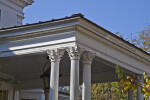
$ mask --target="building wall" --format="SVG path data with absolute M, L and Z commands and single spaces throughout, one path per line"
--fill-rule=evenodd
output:
M 14 91 L 14 88 L 12 84 L 10 83 L 0 82 L 0 90 L 3 91 L 7 91 L 8 95 L 8 100 L 13 100 L 13 99 L 14 93 L 13 95 Z M 7 78 L 5 77 L 10 78 L 14 78 L 12 77 L 14 76 L 3 73 L 0 73 L 0 77 Z
M 5 83 L 1 83 L 0 90 L 5 91 L 9 92 L 8 93 L 8 100 L 13 100 L 13 86 L 10 84 Z
M 0 11 L 1 9 L 0 18 L 0 28 L 4 28 L 11 27 L 15 26 L 22 25 L 22 21 L 24 18 L 23 9 L 24 8 L 20 6 L 7 0 L 0 0 Z

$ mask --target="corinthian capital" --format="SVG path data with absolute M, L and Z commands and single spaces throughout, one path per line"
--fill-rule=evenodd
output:
M 71 48 L 67 48 L 68 56 L 69 54 L 70 59 L 78 59 L 79 60 L 81 55 L 84 51 L 84 49 L 79 47 L 69 47 Z
M 84 63 L 91 64 L 94 57 L 95 57 L 95 53 L 89 52 L 90 51 L 85 51 L 83 54 L 83 63 L 86 64 Z
M 59 62 L 60 61 L 62 56 L 63 56 L 65 51 L 62 49 L 56 49 L 52 50 L 48 50 L 47 53 L 49 57 L 50 60 L 54 62 Z

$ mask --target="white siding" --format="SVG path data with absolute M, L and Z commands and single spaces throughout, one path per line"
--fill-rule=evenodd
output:
M 7 1 L 8 0 L 1 0 L 0 3 L 1 17 L 1 19 L 0 28 L 4 28 L 11 27 L 15 26 L 22 25 L 22 21 L 24 17 L 23 10 L 24 9 L 20 6 L 19 6 Z

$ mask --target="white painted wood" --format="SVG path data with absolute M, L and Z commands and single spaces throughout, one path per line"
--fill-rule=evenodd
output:
M 8 40 L 13 37 L 13 38 L 10 42 L 6 41 L 6 43 L 1 42 L 0 48 L 2 48 L 0 52 L 2 52 L 1 56 L 4 57 L 8 56 L 21 55 L 40 52 L 45 52 L 46 48 L 52 48 L 56 46 L 59 48 L 61 47 L 65 47 L 77 45 L 88 50 L 93 52 L 97 54 L 97 56 L 111 62 L 115 64 L 121 65 L 123 67 L 136 73 L 141 74 L 144 72 L 147 72 L 149 76 L 150 69 L 149 66 L 150 66 L 149 61 L 150 63 L 150 57 L 132 46 L 116 38 L 109 34 L 105 31 L 100 29 L 100 28 L 94 26 L 85 21 L 85 20 L 77 22 L 78 21 L 74 19 L 79 19 L 79 17 L 71 19 L 58 21 L 52 23 L 48 23 L 40 25 L 35 25 L 33 29 L 35 30 L 28 30 L 28 27 L 22 28 L 13 29 L 2 31 L 0 36 L 5 35 L 5 40 Z M 54 27 L 56 31 L 57 29 L 60 30 L 60 28 L 65 29 L 61 27 L 70 27 L 68 26 L 74 27 L 75 34 L 74 43 L 68 45 L 68 42 L 66 46 L 66 41 L 64 38 L 63 42 L 53 42 L 57 44 L 49 44 L 52 46 L 43 45 L 49 43 L 45 41 L 45 44 L 43 41 L 45 38 L 39 33 L 48 32 L 46 27 L 40 28 L 36 28 L 43 25 L 51 24 L 51 30 L 53 29 L 52 27 Z M 26 38 L 26 40 L 17 38 L 16 37 L 17 33 L 22 38 Z M 37 34 L 33 36 L 35 38 L 30 38 L 32 33 Z M 25 33 L 21 31 L 22 29 L 27 30 Z M 47 34 L 45 35 L 53 36 L 55 35 L 53 34 Z M 11 33 L 14 29 L 16 32 Z M 56 35 L 60 34 L 59 32 L 55 34 Z M 54 25 L 54 23 L 55 23 L 60 25 Z M 6 32 L 8 34 L 2 34 Z M 24 37 L 28 35 L 28 38 Z M 44 39 L 40 41 L 39 39 L 43 39 L 42 38 Z M 33 46 L 35 48 L 30 48 Z M 77 26 L 72 26 L 72 25 L 76 25 Z M 42 41 L 42 46 L 40 46 L 41 44 Z M 68 32 L 70 31 L 72 30 L 68 30 Z M 61 44 L 61 46 L 57 46 Z M 2 39 L 3 41 L 2 37 L 0 40 Z
M 79 24 L 78 23 L 77 21 L 73 22 L 69 22 L 71 23 L 65 22 L 67 23 L 61 22 L 57 23 L 56 21 L 54 26 L 53 24 L 55 23 L 48 23 L 45 25 L 46 24 L 36 24 L 33 26 L 26 26 L 22 27 L 10 28 L 4 30 L 0 30 L 0 36 L 1 38 L 5 37 L 5 38 L 7 37 L 6 41 L 7 39 L 9 42 L 9 38 L 11 38 L 11 36 L 15 36 L 19 37 L 17 36 L 21 37 L 19 38 L 14 37 L 12 40 L 13 41 L 20 40 L 22 41 L 24 39 L 28 39 L 29 40 L 34 37 L 39 37 L 39 34 L 41 38 L 42 37 L 48 35 L 52 35 L 61 34 L 65 32 L 68 32 L 73 31 L 75 30 L 71 28 L 75 28 L 73 27 Z M 23 35 L 27 34 L 26 35 L 26 36 Z M 19 39 L 22 38 L 23 38 L 23 39 Z M 56 31 L 57 29 L 57 33 Z M 43 26 L 44 25 L 44 28 Z M 27 36 L 29 37 L 26 37 Z M 30 37 L 31 36 L 33 37 Z
M 145 58 L 142 57 L 136 54 L 136 56 L 134 53 L 130 52 L 127 51 L 129 50 L 126 50 L 117 46 L 118 45 L 111 43 L 113 42 L 109 42 L 109 41 L 97 36 L 92 33 L 90 33 L 94 35 L 93 36 L 86 35 L 86 33 L 81 32 L 77 32 L 76 39 L 77 37 L 77 44 L 78 46 L 86 49 L 87 50 L 97 54 L 97 56 L 111 62 L 115 64 L 117 64 L 121 66 L 126 69 L 130 70 L 139 74 L 143 74 L 141 73 L 146 72 L 149 74 L 150 69 L 149 65 L 150 67 L 150 56 L 149 58 L 146 54 Z
M 58 86 L 59 82 L 59 62 L 51 62 L 51 73 L 50 86 L 50 95 L 49 100 L 58 100 L 58 88 L 59 84 Z
M 62 37 L 65 39 L 62 39 L 60 33 L 59 32 L 55 34 L 47 34 L 46 36 L 40 36 L 40 35 L 48 32 L 47 27 L 42 27 L 44 28 L 38 28 L 37 31 L 35 27 L 34 31 L 32 30 L 27 30 L 25 33 L 18 29 L 19 31 L 20 32 L 15 32 L 11 34 L 10 33 L 14 30 L 12 29 L 6 34 L 1 34 L 0 36 L 4 36 L 5 38 L 9 36 L 9 39 L 13 37 L 14 41 L 13 39 L 9 42 L 4 43 L 0 44 L 0 52 L 2 52 L 1 57 L 12 56 L 17 55 L 21 55 L 33 53 L 44 52 L 48 49 L 46 48 L 52 48 L 69 47 L 77 45 L 90 51 L 97 54 L 97 56 L 111 62 L 115 64 L 121 65 L 123 67 L 136 73 L 141 74 L 144 72 L 147 72 L 149 76 L 150 69 L 149 66 L 150 66 L 149 62 L 150 62 L 149 56 L 144 54 L 141 52 L 132 47 L 109 35 L 105 32 L 105 35 L 103 31 L 94 31 L 93 30 L 93 28 L 85 29 L 78 27 L 77 32 L 75 29 L 74 32 L 74 36 L 68 38 L 66 37 Z M 61 27 L 65 27 L 65 28 L 71 26 L 72 29 L 73 27 L 72 25 L 76 25 L 79 24 L 76 19 L 70 19 L 70 24 L 67 22 L 62 24 L 62 21 L 60 25 L 52 26 L 52 22 L 50 27 L 51 31 L 54 28 L 60 30 Z M 28 36 L 28 38 L 24 39 L 16 40 L 16 35 L 18 34 L 22 38 L 26 36 Z M 57 39 L 59 40 L 51 40 L 56 34 L 60 36 L 61 37 Z M 36 34 L 33 38 L 29 38 L 32 33 Z M 90 26 L 86 24 L 83 26 L 87 28 Z M 60 23 L 58 20 L 57 24 Z M 95 28 L 97 29 L 95 30 L 101 30 L 99 29 Z M 90 32 L 89 30 L 93 31 L 93 32 Z M 62 28 L 63 31 L 65 29 L 63 28 Z M 74 30 L 76 27 L 74 26 Z M 89 27 L 93 27 L 95 26 L 91 26 Z M 69 33 L 70 29 L 67 33 Z M 2 32 L 0 33 L 4 33 L 6 32 Z M 37 35 L 40 34 L 39 36 Z M 103 34 L 103 39 L 102 37 Z
M 19 95 L 19 93 L 20 95 L 19 90 L 14 90 L 14 99 L 12 100 L 20 100 Z
M 144 100 L 144 94 L 141 93 L 141 89 L 142 88 L 138 87 L 137 92 L 137 100 Z
M 137 100 L 144 100 L 144 94 L 141 93 L 141 88 L 140 85 L 137 89 Z M 143 75 L 138 75 L 137 77 L 138 83 L 142 86 L 144 82 L 144 78 Z
M 58 96 L 59 82 L 59 65 L 61 58 L 63 55 L 64 54 L 64 50 L 61 50 L 57 49 L 55 50 L 51 50 L 47 52 L 49 57 L 51 61 L 51 70 L 50 74 L 51 72 L 50 79 L 50 91 L 49 100 L 58 100 Z
M 18 55 L 28 54 L 33 53 L 42 52 L 46 52 L 48 49 L 49 48 L 53 49 L 58 48 L 73 46 L 75 46 L 75 32 L 68 32 L 70 33 L 65 33 L 57 35 L 54 35 L 44 36 L 40 38 L 29 39 L 20 41 L 13 42 L 1 44 L 0 42 L 0 48 L 1 48 L 0 50 L 1 54 L 0 56 L 2 57 Z
M 138 55 L 139 56 L 144 57 L 142 58 L 146 58 L 150 60 L 149 56 L 142 52 L 138 49 L 133 46 L 128 44 L 129 43 L 125 43 L 125 41 L 123 41 L 120 39 L 119 39 L 113 35 L 111 34 L 114 34 L 108 31 L 104 31 L 106 30 L 99 27 L 95 26 L 91 23 L 90 23 L 83 19 L 79 19 L 79 22 L 78 31 L 88 35 L 88 36 L 92 37 L 97 40 L 101 40 L 105 39 L 110 42 L 113 43 L 118 46 L 122 48 L 119 49 L 125 48 L 123 49 L 127 49 L 123 51 L 126 52 L 128 52 L 129 51 L 133 53 Z M 103 39 L 100 39 L 101 36 Z M 81 28 L 82 26 L 82 30 L 80 30 Z M 95 36 L 93 34 L 94 32 Z M 89 32 L 90 31 L 92 32 Z
M 0 16 L 1 20 L 0 18 L 1 22 L 0 20 L 1 24 L 0 22 L 0 28 L 6 28 L 16 26 L 22 25 L 22 20 L 24 19 L 24 15 L 23 11 L 24 7 L 25 7 L 33 3 L 33 0 L 27 0 L 29 1 L 23 0 L 18 0 L 20 1 L 12 0 L 0 0 L 0 8 L 1 12 Z
M 85 53 L 84 51 L 83 58 L 83 76 L 82 91 L 82 100 L 91 100 L 91 66 L 92 60 L 95 56 L 95 54 L 93 54 L 90 52 L 86 51 Z
M 91 65 L 90 64 L 84 63 L 83 68 L 83 78 L 82 91 L 82 100 L 91 100 Z
M 79 87 L 78 89 L 79 83 L 79 63 L 80 57 L 83 51 L 84 50 L 78 47 L 72 47 L 67 50 L 68 52 L 69 58 L 70 56 L 71 64 L 70 79 L 70 100 L 78 100 L 78 95 Z

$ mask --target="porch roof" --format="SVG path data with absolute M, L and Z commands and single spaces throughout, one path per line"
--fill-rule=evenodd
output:
M 92 82 L 113 81 L 117 80 L 117 78 L 114 69 L 116 64 L 120 65 L 127 70 L 128 73 L 142 74 L 143 72 L 147 72 L 150 76 L 150 54 L 140 49 L 126 41 L 103 28 L 99 26 L 85 18 L 84 18 L 82 14 L 75 14 L 70 17 L 59 19 L 54 19 L 50 21 L 37 23 L 29 25 L 20 26 L 9 28 L 4 29 L 0 29 L 0 50 L 1 54 L 0 56 L 5 66 L 0 72 L 12 75 L 16 78 L 25 83 L 24 88 L 38 87 L 42 87 L 42 79 L 39 78 L 42 73 L 42 68 L 46 60 L 47 55 L 46 52 L 47 50 L 60 48 L 65 50 L 70 47 L 79 47 L 96 54 L 96 56 L 93 62 L 92 73 Z M 70 60 L 66 52 L 61 63 L 60 69 L 60 73 L 62 73 L 62 77 L 64 77 L 60 79 L 62 85 L 68 85 L 69 81 L 68 79 L 70 75 Z M 82 72 L 82 63 L 80 62 L 81 67 L 80 68 L 80 79 Z
M 116 35 L 110 31 L 102 27 L 86 18 L 85 18 L 83 14 L 79 13 L 78 14 L 74 14 L 69 17 L 67 16 L 64 18 L 54 19 L 47 21 L 40 21 L 37 23 L 28 24 L 24 25 L 11 27 L 7 28 L 4 28 L 0 29 L 0 34 L 10 33 L 11 34 L 10 30 L 11 31 L 19 31 L 23 29 L 24 30 L 25 30 L 32 27 L 33 29 L 33 27 L 37 27 L 43 25 L 44 27 L 44 24 L 52 23 L 64 21 L 69 20 L 71 20 L 75 18 L 79 18 L 83 19 L 97 27 L 106 32 L 112 36 L 118 39 L 123 42 L 124 42 L 129 45 L 146 54 L 150 56 L 150 53 L 147 52 L 136 46 L 128 41 L 127 41 L 120 37 Z

